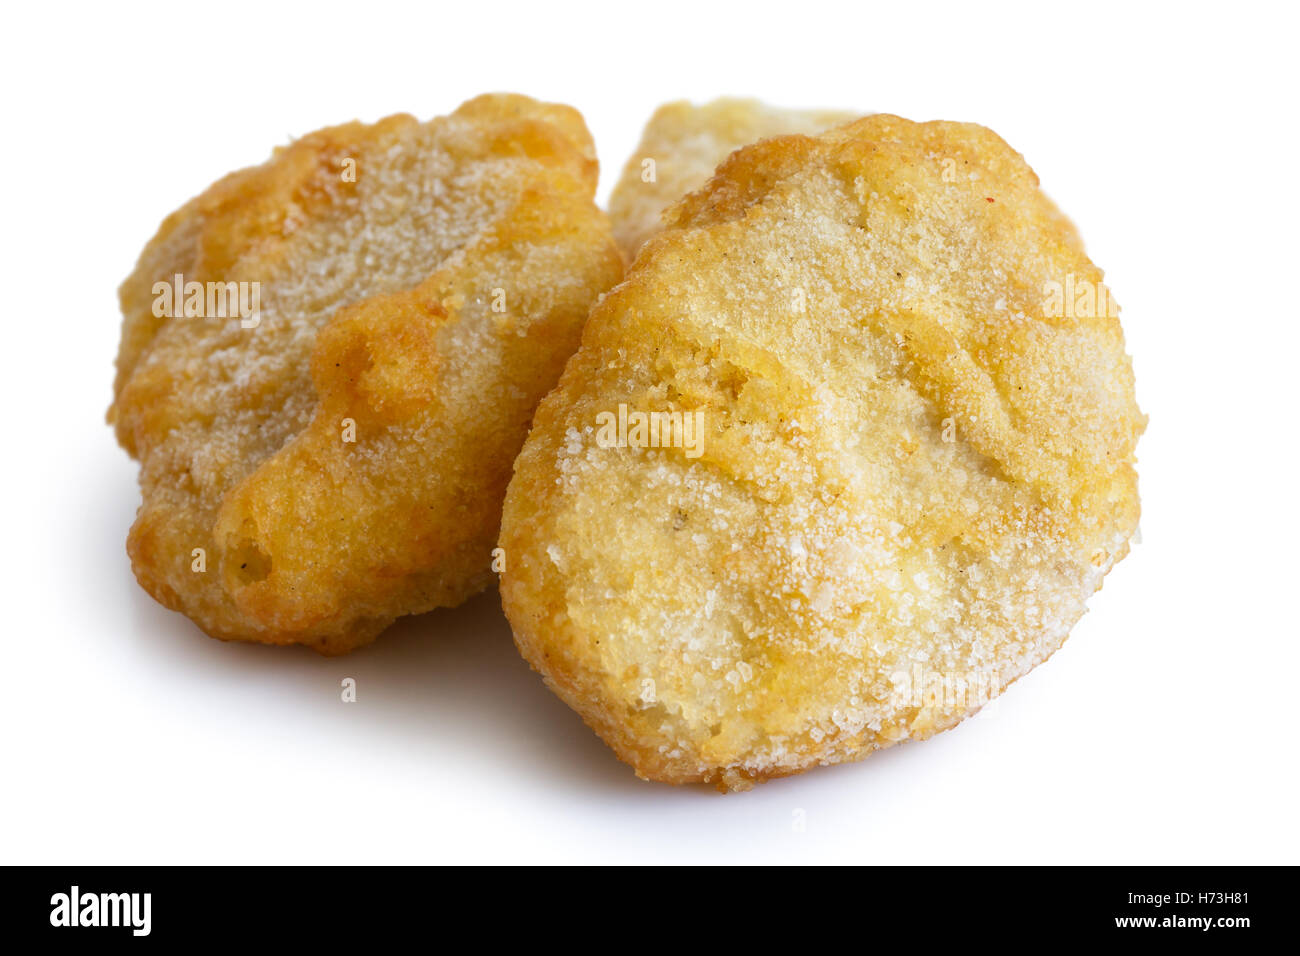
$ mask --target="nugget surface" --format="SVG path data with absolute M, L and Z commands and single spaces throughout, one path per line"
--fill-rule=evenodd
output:
M 309 645 L 334 654 L 367 642 L 396 617 L 461 602 L 487 583 L 506 482 L 538 400 L 555 384 L 594 299 L 621 276 L 622 264 L 605 216 L 592 203 L 598 169 L 590 137 L 577 111 L 512 95 L 488 95 L 426 124 L 404 115 L 323 129 L 278 150 L 265 164 L 228 175 L 166 219 L 119 291 L 124 319 L 111 419 L 121 444 L 141 462 L 142 503 L 127 546 L 139 583 L 160 602 L 187 615 L 215 638 Z M 232 318 L 156 315 L 160 292 L 179 275 L 186 281 L 244 283 L 260 292 L 260 310 L 251 323 Z
M 662 213 L 688 193 L 700 187 L 713 175 L 715 167 L 733 151 L 763 138 L 786 134 L 815 134 L 858 117 L 862 114 L 827 110 L 803 110 L 776 108 L 752 99 L 723 98 L 698 106 L 683 100 L 661 105 L 647 123 L 636 151 L 628 160 L 610 198 L 609 209 L 615 235 L 629 262 L 647 238 L 663 229 Z M 654 160 L 654 179 L 649 182 L 646 160 Z
M 595 308 L 558 388 L 542 403 L 507 494 L 501 539 L 508 561 L 501 596 L 521 651 L 552 687 L 644 779 L 742 789 L 756 781 L 844 761 L 951 727 L 1059 648 L 1111 566 L 1127 552 L 1139 515 L 1134 451 L 1145 421 L 1136 405 L 1130 362 L 1099 271 L 1020 155 L 985 127 L 878 115 L 824 133 L 767 140 L 731 155 L 707 185 L 677 205 L 669 229 L 647 242 L 624 282 Z M 656 442 L 631 428 L 635 412 L 701 413 L 702 441 Z M 628 429 L 607 427 L 611 413 L 629 421 Z

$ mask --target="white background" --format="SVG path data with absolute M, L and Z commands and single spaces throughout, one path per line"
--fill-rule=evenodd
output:
M 1076 4 L 1057 14 L 1044 4 L 676 3 L 364 3 L 157 5 L 149 7 L 18 5 L 5 10 L 3 167 L 5 335 L 3 388 L 4 654 L 0 661 L 0 863 L 392 862 L 396 861 L 1297 862 L 1296 628 L 1297 244 L 1296 26 L 1287 5 Z M 512 90 L 579 106 L 599 142 L 603 198 L 654 106 L 669 99 L 751 94 L 781 105 L 853 108 L 986 123 L 1027 156 L 1048 190 L 1077 222 L 1119 300 L 1149 429 L 1140 446 L 1143 543 L 1114 571 L 1062 652 L 1006 692 L 993 711 L 933 740 L 733 795 L 638 782 L 517 656 L 495 595 L 400 624 L 368 650 L 330 661 L 303 650 L 220 644 L 156 604 L 135 585 L 122 545 L 138 501 L 134 467 L 104 424 L 119 326 L 115 289 L 164 215 L 223 173 L 262 160 L 273 145 L 326 124 L 405 111 L 429 118 L 487 90 Z M 359 702 L 340 703 L 340 679 L 357 678 Z

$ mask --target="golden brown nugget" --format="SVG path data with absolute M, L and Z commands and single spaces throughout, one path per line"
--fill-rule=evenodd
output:
M 278 150 L 265 164 L 228 175 L 166 219 L 119 292 L 125 317 L 110 419 L 123 446 L 141 462 L 142 505 L 127 542 L 136 577 L 149 593 L 217 638 L 308 645 L 335 654 L 368 642 L 398 616 L 457 604 L 486 585 L 509 471 L 538 401 L 556 382 L 594 299 L 619 279 L 623 265 L 605 217 L 592 202 L 598 169 L 590 136 L 576 110 L 512 95 L 488 95 L 426 124 L 405 115 L 323 129 Z
M 827 132 L 767 140 L 731 155 L 708 184 L 676 206 L 669 229 L 646 244 L 624 282 L 596 307 L 557 389 L 541 404 L 507 494 L 501 540 L 508 561 L 501 596 L 523 656 L 641 777 L 673 783 L 708 782 L 724 789 L 862 757 L 885 746 L 949 729 L 1058 649 L 1109 569 L 1126 553 L 1140 515 L 1133 451 L 1144 424 L 1113 303 L 1073 227 L 1040 191 L 1034 171 L 995 134 L 981 126 L 878 115 Z
M 858 117 L 863 114 L 828 110 L 803 110 L 776 108 L 752 99 L 722 98 L 697 106 L 684 100 L 660 105 L 646 125 L 636 152 L 629 158 L 610 198 L 609 209 L 615 235 L 629 262 L 646 239 L 663 228 L 662 215 L 687 193 L 700 187 L 712 176 L 716 166 L 736 149 L 769 137 L 787 134 L 815 134 Z

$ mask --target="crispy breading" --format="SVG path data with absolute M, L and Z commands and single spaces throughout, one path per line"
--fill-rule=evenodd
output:
M 407 115 L 319 130 L 277 150 L 265 164 L 228 175 L 166 219 L 120 291 L 124 321 L 111 421 L 123 446 L 141 461 L 142 505 L 127 544 L 140 584 L 163 604 L 186 614 L 213 637 L 310 646 L 334 654 L 368 642 L 398 616 L 459 603 L 486 585 L 509 471 L 535 409 L 576 347 L 591 302 L 619 279 L 623 266 L 606 218 L 592 202 L 598 170 L 591 139 L 577 111 L 512 94 L 473 99 L 449 116 L 422 123 Z M 254 319 L 155 316 L 159 296 L 178 274 L 186 281 L 258 283 L 261 310 Z
M 1139 518 L 1134 448 L 1144 426 L 1122 333 L 1098 269 L 1021 156 L 981 126 L 876 115 L 823 134 L 770 139 L 732 154 L 706 186 L 675 206 L 668 230 L 648 241 L 623 283 L 596 307 L 557 389 L 540 406 L 506 498 L 501 541 L 508 558 L 500 592 L 520 649 L 536 670 L 645 779 L 743 789 L 756 781 L 862 757 L 899 741 L 925 738 L 954 725 L 1059 648 L 1109 569 L 1127 552 Z M 702 414 L 702 442 L 660 448 L 620 422 L 652 411 Z
M 646 125 L 638 147 L 626 163 L 610 198 L 609 209 L 615 235 L 629 262 L 647 238 L 663 229 L 662 215 L 675 201 L 706 183 L 717 165 L 736 149 L 768 137 L 789 134 L 815 134 L 858 117 L 863 114 L 828 110 L 804 110 L 777 108 L 752 99 L 721 98 L 699 106 L 683 100 L 660 105 Z M 647 163 L 653 160 L 653 176 Z

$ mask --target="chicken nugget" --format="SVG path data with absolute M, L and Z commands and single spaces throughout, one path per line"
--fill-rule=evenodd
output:
M 521 652 L 546 681 L 644 779 L 742 789 L 765 779 L 856 759 L 900 741 L 927 738 L 970 715 L 1060 647 L 1109 569 L 1127 552 L 1140 516 L 1134 450 L 1144 426 L 1114 301 L 1071 224 L 1043 193 L 1025 160 L 986 127 L 876 115 L 821 134 L 770 139 L 733 153 L 707 184 L 674 207 L 667 230 L 648 241 L 624 281 L 592 311 L 578 353 L 539 410 L 507 493 L 501 539 L 507 562 L 501 597 Z
M 646 239 L 663 228 L 662 214 L 685 194 L 702 186 L 712 175 L 716 166 L 736 149 L 764 138 L 786 134 L 815 134 L 858 117 L 861 113 L 825 110 L 803 110 L 776 108 L 752 99 L 721 98 L 700 106 L 681 100 L 660 106 L 646 125 L 636 152 L 629 158 L 610 197 L 609 209 L 615 235 L 629 262 Z
M 593 203 L 598 168 L 590 135 L 576 110 L 512 95 L 487 95 L 427 124 L 405 115 L 323 129 L 279 149 L 262 165 L 230 174 L 166 219 L 119 291 L 124 320 L 110 420 L 122 445 L 141 462 L 142 505 L 126 543 L 138 581 L 158 602 L 184 613 L 214 638 L 301 644 L 332 655 L 367 643 L 398 616 L 458 604 L 487 583 L 505 487 L 537 402 L 555 384 L 595 298 L 619 279 L 623 264 L 605 216 Z

